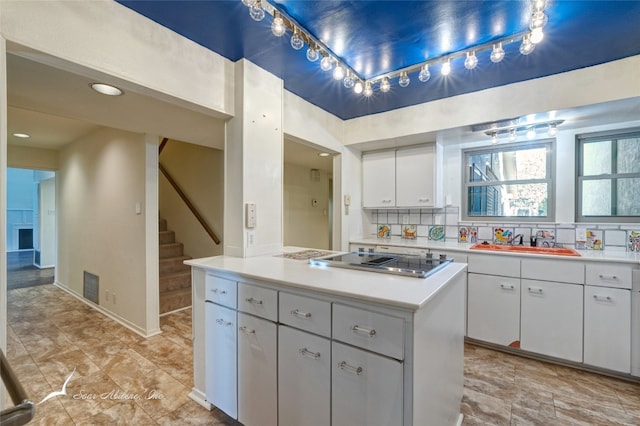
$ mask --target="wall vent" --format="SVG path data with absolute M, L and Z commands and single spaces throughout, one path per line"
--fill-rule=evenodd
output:
M 84 271 L 83 286 L 83 297 L 99 305 L 99 278 L 97 275 Z

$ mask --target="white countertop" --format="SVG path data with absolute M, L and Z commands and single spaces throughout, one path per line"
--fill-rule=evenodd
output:
M 186 260 L 185 264 L 211 271 L 219 271 L 274 284 L 356 299 L 362 301 L 374 302 L 394 307 L 416 310 L 424 306 L 459 272 L 466 268 L 466 264 L 452 263 L 440 271 L 426 278 L 417 278 L 380 273 L 309 265 L 307 261 L 291 259 L 271 255 L 245 258 L 223 256 Z
M 468 254 L 483 254 L 492 255 L 558 259 L 572 261 L 602 261 L 607 262 L 640 263 L 640 253 L 634 252 L 611 250 L 577 250 L 582 256 L 568 256 L 545 254 L 514 252 L 502 252 L 486 250 L 475 250 L 469 248 L 474 244 L 464 243 L 460 243 L 456 241 L 433 241 L 426 238 L 419 238 L 415 240 L 407 240 L 397 237 L 393 237 L 389 239 L 380 239 L 372 237 L 370 238 L 357 238 L 350 241 L 351 244 L 361 244 L 372 245 L 404 247 L 421 249 L 459 251 Z

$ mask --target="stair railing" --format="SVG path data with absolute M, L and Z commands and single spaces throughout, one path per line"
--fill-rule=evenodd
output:
M 35 404 L 30 400 L 10 366 L 3 352 L 0 349 L 0 371 L 2 380 L 6 389 L 10 396 L 12 401 L 15 406 L 5 409 L 0 412 L 0 426 L 20 426 L 25 424 L 32 420 L 35 414 Z
M 193 204 L 185 193 L 161 163 L 159 163 L 159 169 L 186 205 L 191 212 L 214 242 L 216 245 L 220 245 L 220 239 L 213 230 L 206 222 L 195 206 Z M 159 147 L 159 155 L 161 153 L 169 139 L 164 137 Z

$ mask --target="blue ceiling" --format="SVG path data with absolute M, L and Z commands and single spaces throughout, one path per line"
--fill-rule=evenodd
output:
M 272 16 L 258 23 L 251 19 L 247 9 L 240 0 L 117 0 L 121 4 L 233 61 L 245 58 L 283 79 L 285 88 L 321 108 L 343 119 L 348 119 L 586 67 L 640 54 L 640 1 L 548 0 L 545 12 L 548 17 L 544 39 L 529 56 L 519 54 L 519 42 L 505 45 L 506 59 L 496 64 L 489 60 L 489 51 L 478 53 L 479 64 L 474 70 L 466 70 L 463 58 L 452 60 L 452 74 L 442 77 L 435 66 L 431 68 L 431 80 L 425 83 L 418 82 L 417 72 L 410 74 L 411 84 L 402 89 L 393 78 L 391 91 L 383 94 L 375 85 L 374 95 L 368 98 L 353 93 L 305 57 L 306 47 L 298 51 L 290 47 L 290 31 L 282 38 L 273 37 L 270 30 Z M 480 0 L 396 1 L 343 1 L 281 0 L 270 2 L 293 18 L 365 79 L 403 68 L 420 62 L 527 30 L 531 11 L 528 0 L 489 1 Z

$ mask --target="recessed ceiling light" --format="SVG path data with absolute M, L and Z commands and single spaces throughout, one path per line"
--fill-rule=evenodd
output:
M 119 96 L 123 94 L 123 91 L 117 87 L 102 83 L 92 83 L 90 87 L 95 91 L 102 94 L 110 96 Z
M 331 155 L 331 154 L 326 152 L 322 152 L 318 154 L 321 157 L 327 157 Z
M 14 133 L 12 134 L 14 137 L 21 138 L 30 138 L 30 136 L 29 134 L 21 133 Z

